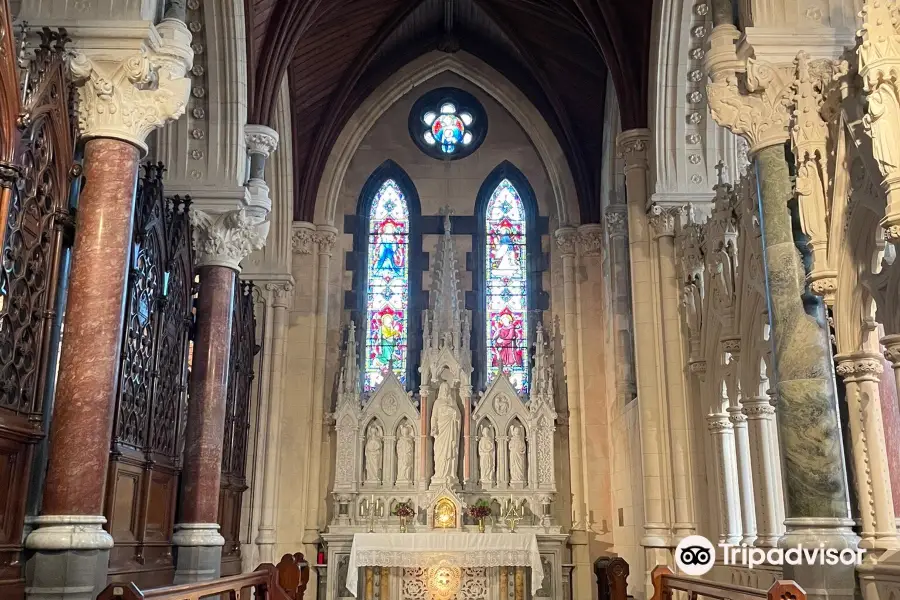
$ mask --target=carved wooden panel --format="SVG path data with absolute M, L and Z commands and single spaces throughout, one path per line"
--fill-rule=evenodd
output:
M 0 263 L 0 598 L 19 598 L 24 596 L 22 544 L 27 495 L 35 444 L 44 436 L 42 413 L 48 386 L 52 389 L 60 308 L 57 304 L 61 256 L 70 239 L 74 224 L 69 211 L 70 173 L 75 174 L 73 159 L 74 134 L 69 114 L 71 91 L 64 50 L 68 38 L 48 30 L 41 32 L 41 44 L 20 71 L 16 66 L 15 46 L 7 0 L 0 0 L 0 249 L 2 256 Z M 20 88 L 20 75 L 27 74 L 27 84 Z
M 194 275 L 192 265 L 189 199 L 165 198 L 162 178 L 165 168 L 160 164 L 146 165 L 138 186 L 121 359 L 119 391 L 116 404 L 106 514 L 116 544 L 110 556 L 110 581 L 133 581 L 144 587 L 171 584 L 174 573 L 172 538 L 176 513 L 176 494 L 181 467 L 182 444 L 180 439 L 186 399 Z
M 253 283 L 242 282 L 237 288 L 234 305 L 228 389 L 226 404 L 226 416 L 222 462 L 222 475 L 219 504 L 219 522 L 225 542 L 222 559 L 222 574 L 239 572 L 241 559 L 240 536 L 241 511 L 243 494 L 246 489 L 246 465 L 248 449 L 251 389 L 254 376 L 253 368 L 255 356 L 259 350 L 256 340 L 256 322 L 254 312 Z

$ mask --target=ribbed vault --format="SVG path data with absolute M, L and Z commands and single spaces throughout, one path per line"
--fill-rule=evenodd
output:
M 250 64 L 250 121 L 265 124 L 271 120 L 280 79 L 288 72 L 291 87 L 295 181 L 294 213 L 297 220 L 310 220 L 314 213 L 317 186 L 331 147 L 346 122 L 367 95 L 399 68 L 424 53 L 437 49 L 449 52 L 465 49 L 501 73 L 524 92 L 553 129 L 571 165 L 577 190 L 582 222 L 596 222 L 599 218 L 599 179 L 603 132 L 603 109 L 608 73 L 614 82 L 621 107 L 623 129 L 645 126 L 647 118 L 647 54 L 652 0 L 245 0 Z

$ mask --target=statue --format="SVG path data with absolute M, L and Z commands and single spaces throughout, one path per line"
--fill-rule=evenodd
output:
M 526 444 L 522 427 L 515 425 L 511 429 L 511 436 L 509 442 L 510 484 L 525 484 L 525 478 Z
M 367 441 L 365 445 L 366 482 L 373 484 L 381 484 L 381 478 L 383 445 L 381 432 L 379 426 L 374 426 L 369 429 L 369 433 Z
M 434 479 L 443 482 L 455 482 L 457 478 L 457 468 L 461 418 L 460 411 L 451 395 L 449 383 L 445 381 L 440 386 L 438 396 L 432 410 L 431 427 L 431 434 L 434 440 Z
M 479 466 L 481 485 L 485 487 L 492 485 L 494 481 L 495 463 L 495 446 L 491 428 L 488 426 L 483 426 L 481 432 L 482 434 L 478 442 L 479 462 Z
M 399 435 L 396 443 L 397 459 L 397 484 L 408 483 L 412 482 L 414 451 L 414 442 L 410 426 L 406 424 L 401 425 Z

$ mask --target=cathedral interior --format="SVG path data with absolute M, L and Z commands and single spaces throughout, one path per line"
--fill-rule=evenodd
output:
M 197 600 L 204 598 L 295 600 L 697 600 L 896 600 L 900 593 L 900 0 L 0 0 L 0 488 L 0 600 Z

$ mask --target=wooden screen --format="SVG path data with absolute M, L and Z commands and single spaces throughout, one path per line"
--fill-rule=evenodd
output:
M 194 276 L 188 199 L 165 198 L 162 180 L 164 168 L 160 165 L 145 165 L 138 187 L 127 293 L 127 299 L 118 391 L 108 479 L 105 513 L 115 544 L 110 557 L 110 582 L 133 581 L 142 586 L 153 587 L 170 584 L 174 574 L 172 539 L 181 462 L 183 415 L 186 406 L 189 344 Z
M 222 557 L 222 575 L 239 574 L 241 570 L 240 526 L 243 493 L 247 489 L 246 470 L 250 424 L 250 403 L 252 383 L 254 376 L 253 367 L 254 357 L 260 348 L 256 341 L 256 322 L 254 313 L 253 284 L 249 282 L 242 282 L 237 286 L 234 306 L 230 362 L 222 463 L 222 474 L 219 503 L 219 521 L 225 542 Z
M 20 598 L 24 596 L 22 541 L 30 477 L 35 476 L 30 510 L 37 511 L 42 469 L 32 467 L 37 443 L 45 437 L 47 422 L 43 413 L 51 411 L 44 399 L 52 396 L 59 342 L 61 265 L 74 225 L 69 208 L 70 177 L 79 175 L 73 159 L 74 135 L 70 113 L 71 90 L 65 55 L 66 36 L 45 29 L 41 34 L 41 44 L 25 68 L 19 74 L 7 2 L 0 0 L 0 240 L 3 249 L 0 264 L 0 598 Z M 26 76 L 23 92 L 20 97 L 20 75 Z

